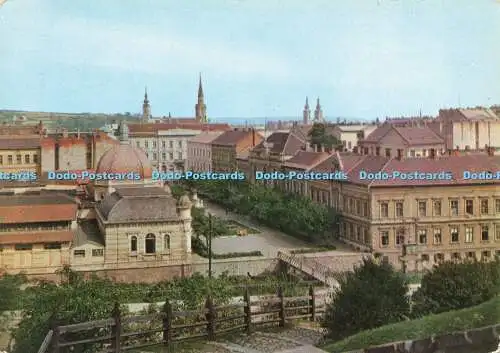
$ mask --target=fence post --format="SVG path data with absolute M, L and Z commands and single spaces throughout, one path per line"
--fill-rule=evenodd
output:
M 171 305 L 168 298 L 167 298 L 165 303 L 163 313 L 164 311 L 163 321 L 162 319 L 163 327 L 163 342 L 166 347 L 167 345 L 167 349 L 169 352 L 172 341 L 172 316 L 173 314 Z
M 53 334 L 51 342 L 51 353 L 59 353 L 60 351 L 60 343 L 61 337 L 60 330 L 58 325 L 58 321 L 54 318 L 51 323 Z
M 206 315 L 208 340 L 212 342 L 215 338 L 215 311 L 212 298 L 209 296 L 206 301 L 206 303 L 205 307 L 207 311 Z
M 315 322 L 316 320 L 316 302 L 314 286 L 312 285 L 310 285 L 309 292 L 310 299 L 309 300 L 310 312 L 311 316 L 310 321 Z
M 244 297 L 244 305 L 245 303 L 244 310 L 245 318 L 246 332 L 247 334 L 251 334 L 252 329 L 251 324 L 252 326 L 251 317 L 251 304 L 249 291 L 248 286 L 245 290 Z
M 115 353 L 120 353 L 121 351 L 121 330 L 122 332 L 121 323 L 121 319 L 120 306 L 118 302 L 116 302 L 114 306 L 112 315 L 114 320 L 114 324 L 112 328 L 112 349 L 113 349 Z
M 279 327 L 285 327 L 285 303 L 283 290 L 282 286 L 279 286 L 278 290 L 279 306 L 280 304 L 279 313 Z

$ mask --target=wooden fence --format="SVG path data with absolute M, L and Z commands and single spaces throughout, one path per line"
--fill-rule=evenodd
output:
M 171 302 L 167 299 L 162 312 L 144 315 L 125 316 L 120 313 L 120 304 L 115 304 L 111 318 L 63 326 L 55 325 L 48 333 L 40 348 L 38 353 L 64 353 L 69 352 L 74 348 L 92 348 L 97 352 L 106 352 L 113 353 L 124 352 L 161 344 L 169 348 L 175 343 L 193 339 L 204 339 L 213 340 L 218 336 L 239 331 L 249 334 L 255 329 L 264 325 L 284 327 L 287 321 L 302 319 L 316 321 L 318 316 L 322 315 L 325 310 L 324 304 L 317 305 L 317 299 L 313 286 L 310 286 L 308 295 L 296 297 L 284 297 L 282 288 L 278 288 L 278 294 L 272 297 L 251 302 L 249 291 L 245 290 L 242 303 L 217 306 L 209 296 L 206 300 L 205 306 L 197 310 L 181 311 L 174 310 Z M 139 323 L 147 326 L 137 327 Z

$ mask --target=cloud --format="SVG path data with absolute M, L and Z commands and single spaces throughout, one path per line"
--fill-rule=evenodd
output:
M 277 55 L 258 48 L 244 48 L 236 44 L 222 43 L 209 37 L 205 38 L 183 36 L 167 28 L 161 32 L 128 25 L 113 26 L 94 22 L 61 20 L 56 23 L 50 37 L 54 47 L 52 52 L 55 60 L 64 64 L 93 66 L 117 69 L 121 70 L 159 74 L 191 73 L 200 71 L 205 72 L 218 76 L 235 76 L 254 77 L 258 75 L 264 75 L 270 78 L 283 79 L 290 75 L 291 70 L 286 60 Z

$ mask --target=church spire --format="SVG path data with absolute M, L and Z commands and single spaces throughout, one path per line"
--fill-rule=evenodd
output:
M 308 99 L 307 95 L 306 97 L 305 106 L 304 105 L 303 116 L 303 123 L 304 125 L 308 125 L 310 120 L 311 111 L 310 110 Z
M 205 117 L 207 116 L 206 109 L 206 105 L 204 101 L 204 94 L 203 90 L 201 72 L 199 75 L 199 79 L 198 96 L 197 103 L 195 106 L 195 117 L 196 121 L 201 122 L 206 122 L 207 118 Z
M 145 86 L 144 102 L 146 104 L 148 104 L 149 103 L 147 91 L 147 86 Z
M 321 122 L 324 120 L 323 116 L 323 112 L 321 106 L 319 97 L 318 96 L 316 106 L 314 114 L 314 121 L 317 122 Z
M 147 91 L 147 87 L 145 87 L 144 99 L 142 109 L 142 120 L 146 122 L 152 117 L 151 114 L 151 110 L 150 103 L 148 97 Z

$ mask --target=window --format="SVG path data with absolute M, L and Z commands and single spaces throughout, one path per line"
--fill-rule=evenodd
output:
M 168 235 L 164 235 L 164 250 L 170 250 L 170 235 L 166 234 Z
M 38 163 L 38 156 L 39 155 L 35 154 L 33 156 L 33 163 L 36 163 L 34 164 Z
M 456 252 L 454 253 L 452 253 L 451 258 L 451 259 L 457 261 L 455 260 L 460 260 L 461 256 L 460 253 Z
M 475 252 L 467 252 L 467 254 L 466 254 L 468 259 L 475 259 L 476 256 Z
M 500 224 L 496 224 L 498 225 L 495 225 L 495 241 L 500 241 Z
M 73 254 L 75 258 L 76 257 L 85 257 L 85 250 L 74 250 Z
M 396 213 L 396 217 L 403 217 L 403 202 L 396 202 L 395 208 L 396 212 L 394 213 Z
M 146 235 L 145 244 L 145 250 L 146 254 L 154 254 L 156 251 L 156 238 L 154 234 L 150 233 Z
M 28 155 L 25 155 L 25 164 L 29 164 L 30 162 L 30 155 L 26 154 Z
M 368 215 L 368 203 L 369 202 L 365 201 L 363 203 L 363 216 L 367 217 Z
M 157 160 L 157 153 L 153 153 L 153 160 Z
M 174 156 L 173 158 L 173 153 L 171 153 L 173 152 L 169 153 L 169 160 L 173 160 Z
M 22 155 L 18 154 L 17 156 L 16 154 L 16 160 L 17 164 L 22 164 Z
M 473 227 L 466 227 L 465 230 L 465 242 L 468 243 L 472 243 L 473 241 Z
M 155 148 L 157 147 L 157 142 L 156 141 L 152 141 L 152 147 Z
M 441 211 L 442 213 L 441 206 L 441 201 L 439 200 L 435 200 L 433 203 L 433 215 L 436 216 L 441 216 Z
M 418 230 L 418 240 L 420 244 L 427 244 L 427 231 L 424 229 L 420 229 L 422 230 Z
M 144 143 L 145 148 L 149 148 L 149 143 L 150 142 L 146 141 Z
M 177 155 L 177 159 L 179 159 L 179 160 L 183 158 L 183 156 L 182 152 L 178 152 Z
M 429 262 L 430 258 L 429 260 L 429 255 L 427 254 L 422 254 L 421 257 L 421 261 L 424 262 Z
M 471 215 L 473 215 L 474 208 L 474 204 L 473 200 L 466 200 L 465 203 L 465 213 Z
M 140 148 L 140 141 L 137 141 L 136 143 L 136 147 L 139 148 Z
M 61 243 L 45 243 L 44 245 L 44 249 L 48 250 L 53 249 L 61 249 L 62 245 Z
M 489 251 L 483 251 L 481 254 L 482 261 L 483 260 L 487 260 L 491 258 L 491 252 Z
M 166 142 L 164 141 L 162 141 L 162 148 L 166 148 Z
M 17 251 L 21 251 L 32 250 L 33 246 L 32 244 L 15 244 L 15 250 Z
M 132 236 L 130 239 L 130 250 L 132 253 L 136 253 L 137 251 L 137 238 L 136 236 Z
M 500 199 L 495 199 L 495 213 L 498 213 L 496 214 L 500 213 Z
M 3 156 L 0 155 L 0 165 L 3 165 Z
M 178 141 L 178 147 L 181 148 L 183 147 L 183 145 L 182 141 Z
M 169 141 L 169 148 L 173 148 L 173 141 Z
M 451 216 L 458 216 L 458 200 L 451 200 L 450 203 L 450 210 Z
M 396 245 L 403 245 L 405 242 L 405 237 L 404 230 L 398 230 L 396 234 L 396 237 L 395 241 Z
M 411 157 L 415 157 L 415 150 L 410 150 L 410 155 Z
M 438 253 L 434 255 L 434 261 L 438 263 L 443 262 L 444 260 L 444 254 L 440 253 Z
M 390 148 L 386 148 L 385 151 L 385 156 L 388 158 L 392 157 L 391 156 L 391 150 Z
M 166 153 L 163 152 L 161 156 L 162 156 L 162 160 L 166 160 Z
M 388 203 L 386 202 L 384 202 L 380 204 L 380 213 L 381 217 L 385 218 L 388 217 Z
M 481 240 L 484 241 L 489 241 L 489 227 L 487 225 L 483 225 L 481 228 Z
M 12 155 L 8 155 L 8 162 L 9 166 L 11 164 L 13 164 L 13 156 Z
M 480 202 L 480 208 L 481 214 L 488 214 L 489 212 L 489 204 L 488 199 L 482 199 Z
M 104 249 L 92 249 L 92 256 L 95 257 L 103 257 L 104 253 L 103 254 Z
M 356 200 L 356 213 L 357 215 L 361 215 L 361 202 L 360 200 Z
M 442 238 L 441 229 L 436 228 L 436 229 L 433 230 L 433 240 L 435 245 L 439 245 L 442 244 Z
M 459 234 L 458 227 L 451 227 L 450 230 L 450 239 L 452 243 L 458 243 L 459 241 Z
M 425 217 L 427 212 L 426 211 L 426 201 L 418 201 L 418 213 L 419 217 Z

